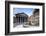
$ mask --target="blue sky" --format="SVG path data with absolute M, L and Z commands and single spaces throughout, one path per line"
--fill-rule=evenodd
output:
M 29 16 L 33 15 L 32 14 L 33 9 L 34 10 L 33 8 L 13 8 L 13 15 L 14 15 L 18 13 L 23 13 L 23 12 Z

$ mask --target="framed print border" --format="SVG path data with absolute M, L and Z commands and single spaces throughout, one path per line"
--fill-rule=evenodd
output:
M 45 29 L 45 25 L 44 27 L 45 23 L 45 20 L 44 22 L 45 18 L 45 6 L 44 5 L 46 4 L 42 3 L 38 2 L 39 3 L 33 2 L 25 2 L 13 1 L 5 1 L 5 35 L 11 35 L 24 34 L 29 34 L 40 33 L 44 33 Z M 18 32 L 10 32 L 10 10 L 8 9 L 10 9 L 9 5 L 11 4 L 18 4 L 31 5 L 37 5 L 42 6 L 42 15 L 43 13 L 42 18 L 43 18 L 42 22 L 43 28 L 42 26 L 42 31 L 38 30 L 40 31 L 30 31 Z

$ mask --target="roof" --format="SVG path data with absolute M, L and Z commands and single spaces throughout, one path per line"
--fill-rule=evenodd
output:
M 27 16 L 28 18 L 28 15 L 24 13 L 17 13 L 16 15 Z

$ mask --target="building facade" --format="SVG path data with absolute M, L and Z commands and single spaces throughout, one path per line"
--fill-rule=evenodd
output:
M 29 20 L 30 25 L 39 25 L 39 9 L 35 9 L 33 12 L 33 14 L 29 17 L 28 22 Z
M 35 25 L 39 25 L 39 9 L 35 9 L 33 15 L 34 13 L 34 19 Z
M 14 18 L 14 22 L 17 23 L 23 23 L 28 21 L 28 15 L 24 13 L 20 13 L 16 14 L 16 17 Z M 16 21 L 15 22 L 15 20 L 16 20 Z

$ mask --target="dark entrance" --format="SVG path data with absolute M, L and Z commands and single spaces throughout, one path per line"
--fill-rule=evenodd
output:
M 19 17 L 19 23 L 23 23 L 23 19 L 24 21 L 23 17 Z

